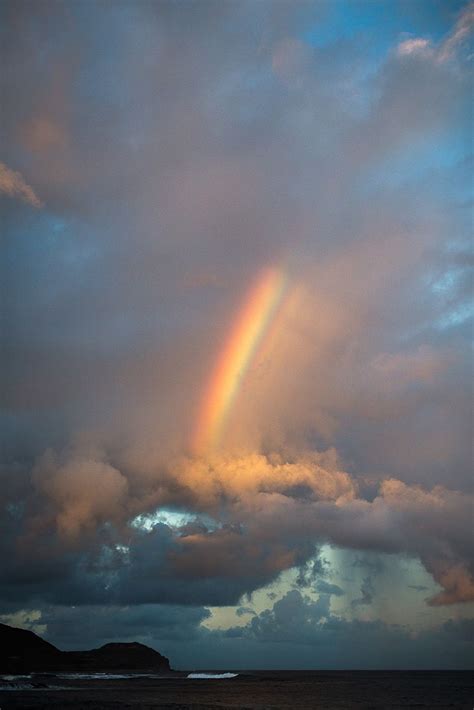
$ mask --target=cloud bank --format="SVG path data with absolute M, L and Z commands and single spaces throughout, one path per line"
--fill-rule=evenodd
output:
M 63 604 L 68 593 L 73 603 L 113 600 L 119 603 L 162 602 L 236 604 L 241 596 L 276 579 L 283 570 L 304 565 L 314 554 L 316 542 L 328 542 L 341 547 L 410 555 L 420 559 L 442 590 L 428 602 L 435 605 L 473 601 L 472 541 L 466 533 L 471 524 L 473 497 L 438 486 L 429 490 L 394 479 L 382 480 L 372 500 L 362 495 L 355 480 L 339 468 L 335 451 L 318 454 L 313 451 L 294 459 L 280 455 L 216 456 L 212 459 L 179 459 L 156 470 L 152 480 L 140 478 L 140 471 L 122 472 L 98 455 L 87 458 L 76 450 L 59 456 L 49 451 L 37 464 L 25 490 L 21 511 L 13 498 L 5 507 L 4 555 L 13 543 L 16 555 L 7 565 L 11 575 L 1 591 L 12 599 L 20 594 Z M 188 520 L 168 524 L 153 518 L 160 509 L 187 510 Z M 46 571 L 61 580 L 57 588 L 42 576 Z M 27 569 L 24 588 L 18 588 Z

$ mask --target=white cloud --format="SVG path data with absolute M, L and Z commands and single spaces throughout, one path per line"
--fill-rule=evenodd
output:
M 399 56 L 406 56 L 416 54 L 427 54 L 432 53 L 432 49 L 430 41 L 428 39 L 420 38 L 412 38 L 402 42 L 398 45 L 397 50 Z
M 471 3 L 460 15 L 454 27 L 444 40 L 435 47 L 429 39 L 418 37 L 413 37 L 400 42 L 397 48 L 397 52 L 400 57 L 415 55 L 433 58 L 436 61 L 441 63 L 451 59 L 458 49 L 464 44 L 471 34 L 474 22 L 474 3 Z

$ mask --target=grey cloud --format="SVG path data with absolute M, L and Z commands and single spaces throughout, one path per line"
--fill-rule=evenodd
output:
M 324 580 L 318 580 L 315 586 L 316 590 L 317 591 L 322 594 L 327 594 L 336 596 L 340 596 L 344 595 L 344 590 L 338 585 L 327 582 Z
M 78 643 L 83 648 L 89 648 L 114 639 L 135 641 L 139 640 L 143 643 L 159 647 L 160 642 L 172 640 L 192 640 L 197 637 L 199 624 L 210 616 L 210 611 L 201 607 L 181 607 L 177 605 L 168 604 L 163 606 L 155 605 L 143 605 L 132 607 L 116 607 L 112 605 L 91 607 L 61 608 L 56 607 L 42 610 L 40 622 L 47 624 L 47 638 L 62 648 L 67 649 L 78 648 Z
M 364 579 L 360 589 L 361 593 L 361 597 L 355 599 L 350 603 L 353 607 L 370 605 L 374 599 L 375 591 L 374 583 L 372 578 L 369 576 Z
M 473 653 L 471 621 L 449 621 L 440 627 L 413 635 L 409 628 L 377 622 L 345 621 L 330 613 L 325 599 L 315 602 L 293 590 L 266 611 L 251 619 L 245 627 L 236 627 L 226 632 L 227 636 L 257 643 L 265 648 L 276 642 L 285 650 L 279 654 L 280 658 L 292 652 L 298 660 L 294 667 L 305 665 L 305 660 L 309 667 L 336 668 L 399 668 L 468 667 Z

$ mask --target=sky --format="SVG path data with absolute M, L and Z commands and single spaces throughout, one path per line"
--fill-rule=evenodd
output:
M 465 668 L 473 666 L 474 602 L 472 451 L 472 31 L 474 5 L 459 0 L 251 0 L 81 0 L 3 0 L 0 7 L 1 98 L 0 204 L 2 229 L 2 309 L 0 621 L 33 630 L 63 649 L 89 648 L 111 641 L 138 640 L 168 655 L 174 668 Z

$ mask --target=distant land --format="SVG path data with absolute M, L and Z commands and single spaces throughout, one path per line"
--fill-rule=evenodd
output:
M 168 658 L 156 651 L 140 643 L 109 643 L 99 648 L 86 651 L 62 651 L 40 637 L 31 631 L 0 624 L 0 673 L 22 673 L 56 671 L 77 672 L 141 672 L 164 673 L 172 672 Z

